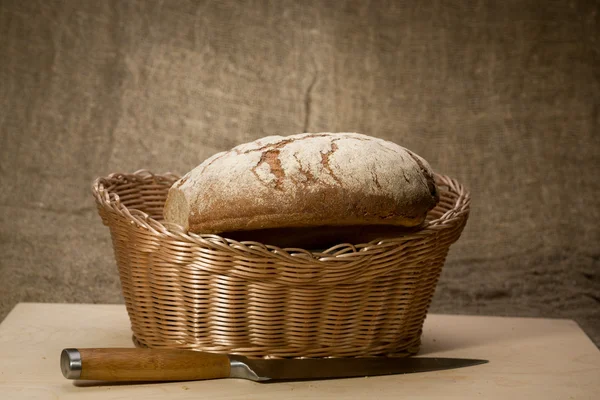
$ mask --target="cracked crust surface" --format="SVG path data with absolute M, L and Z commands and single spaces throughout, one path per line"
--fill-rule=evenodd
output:
M 402 227 L 415 227 L 423 222 L 427 212 L 437 204 L 438 196 L 430 166 L 425 160 L 395 143 L 356 133 L 306 133 L 289 136 L 269 136 L 214 155 L 184 176 L 171 187 L 165 206 L 164 214 L 166 221 L 175 222 L 194 233 L 216 233 L 283 228 L 384 225 Z

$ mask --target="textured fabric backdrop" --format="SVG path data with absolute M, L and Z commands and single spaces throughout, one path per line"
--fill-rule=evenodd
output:
M 214 153 L 265 135 L 326 131 L 355 131 L 392 140 L 424 156 L 437 171 L 457 178 L 473 192 L 472 215 L 461 239 L 452 247 L 431 311 L 437 312 L 574 318 L 600 344 L 600 181 L 600 7 L 596 1 L 332 1 L 37 1 L 1 0 L 0 15 L 0 319 L 19 301 L 121 303 L 122 299 L 108 231 L 97 216 L 89 187 L 95 177 L 113 172 L 132 172 L 143 167 L 156 172 L 186 172 Z

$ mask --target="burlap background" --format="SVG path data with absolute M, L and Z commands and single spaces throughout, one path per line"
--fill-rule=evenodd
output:
M 437 171 L 453 176 L 471 188 L 473 199 L 472 215 L 462 238 L 452 249 L 431 310 L 437 312 L 574 318 L 600 344 L 600 209 L 599 204 L 600 120 L 600 6 L 594 1 L 301 1 L 47 1 L 1 0 L 0 11 L 0 319 L 19 301 L 122 303 L 108 231 L 100 222 L 89 190 L 95 176 L 141 169 L 184 173 L 214 153 L 265 135 L 325 131 L 356 131 L 396 141 L 426 158 Z

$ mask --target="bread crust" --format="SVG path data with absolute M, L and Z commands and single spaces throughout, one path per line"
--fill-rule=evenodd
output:
M 214 155 L 182 177 L 170 188 L 164 211 L 165 219 L 183 226 L 187 230 L 196 233 L 214 233 L 282 228 L 329 226 L 388 225 L 406 227 L 414 227 L 422 224 L 428 211 L 436 205 L 439 199 L 431 168 L 424 159 L 395 143 L 356 133 L 307 133 L 289 136 L 269 136 Z

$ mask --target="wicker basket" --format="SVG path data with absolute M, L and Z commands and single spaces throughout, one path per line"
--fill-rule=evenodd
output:
M 422 328 L 449 246 L 458 239 L 467 221 L 469 210 L 469 194 L 458 182 L 436 174 L 441 199 L 437 207 L 430 212 L 424 229 L 402 237 L 357 245 L 341 244 L 320 252 L 297 249 L 283 249 L 254 242 L 239 242 L 212 235 L 187 234 L 178 226 L 162 221 L 162 210 L 169 188 L 179 177 L 172 174 L 157 175 L 143 170 L 130 174 L 117 173 L 95 180 L 93 191 L 103 223 L 109 226 L 124 297 L 136 346 L 156 348 L 177 348 L 260 357 L 304 357 L 405 356 L 414 354 L 419 350 Z

